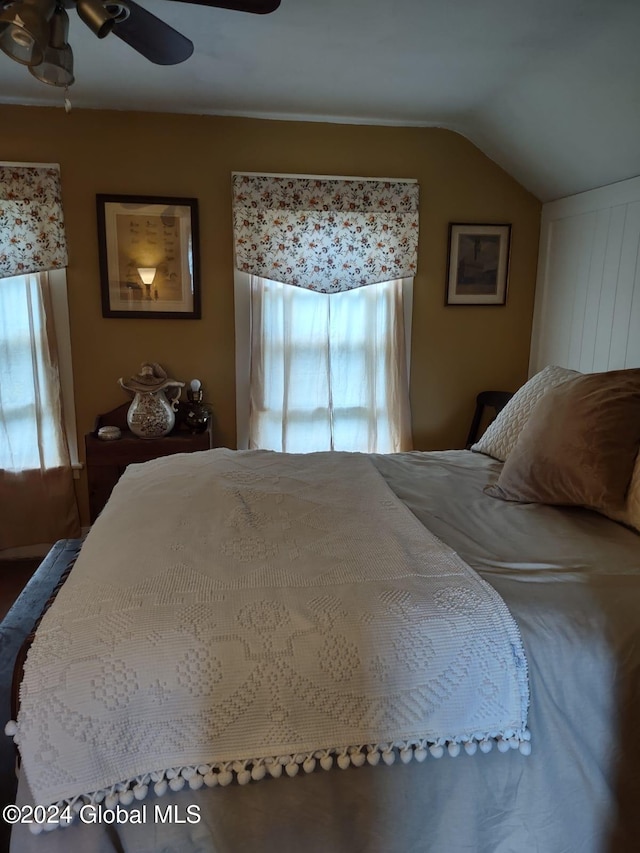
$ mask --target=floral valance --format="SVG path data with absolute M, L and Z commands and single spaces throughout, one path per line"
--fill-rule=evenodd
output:
M 415 276 L 417 264 L 419 186 L 414 182 L 359 179 L 341 179 L 235 174 L 233 178 L 233 201 L 235 264 L 238 270 L 280 282 L 299 286 L 325 293 L 338 292 L 393 279 Z
M 67 255 L 61 199 L 59 167 L 55 166 L 21 166 L 0 164 L 0 279 L 13 276 L 65 267 L 67 263 Z

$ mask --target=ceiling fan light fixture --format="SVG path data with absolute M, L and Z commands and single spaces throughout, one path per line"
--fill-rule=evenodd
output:
M 115 21 L 111 13 L 99 0 L 78 0 L 77 5 L 78 14 L 81 19 L 92 31 L 99 38 L 103 38 L 109 34 L 113 28 Z
M 68 15 L 63 7 L 57 7 L 50 23 L 50 29 L 49 44 L 45 51 L 42 63 L 29 67 L 30 73 L 39 80 L 50 85 L 61 87 L 68 87 L 74 82 L 73 67 L 73 55 L 72 50 L 67 41 L 69 22 Z
M 73 56 L 71 48 L 68 46 L 64 49 L 48 48 L 46 49 L 43 62 L 36 66 L 30 66 L 29 71 L 35 78 L 44 83 L 59 87 L 67 87 L 73 84 L 75 79 L 73 73 Z
M 10 57 L 19 63 L 30 66 L 39 64 L 42 60 L 49 40 L 49 22 L 55 7 L 55 0 L 24 0 L 6 8 L 0 14 L 0 49 Z

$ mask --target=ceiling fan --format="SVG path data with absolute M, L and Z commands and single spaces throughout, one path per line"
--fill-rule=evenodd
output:
M 69 20 L 67 10 L 75 7 L 80 18 L 98 38 L 103 38 L 111 32 L 153 63 L 161 65 L 179 64 L 190 57 L 194 49 L 193 42 L 132 0 L 0 0 L 0 49 L 17 62 L 28 66 L 30 72 L 39 80 L 54 86 L 67 87 L 74 83 L 72 50 L 68 42 Z M 258 14 L 266 14 L 276 10 L 282 0 L 177 0 L 196 4 Z

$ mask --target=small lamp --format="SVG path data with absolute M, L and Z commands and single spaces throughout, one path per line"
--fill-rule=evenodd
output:
M 203 392 L 201 382 L 197 379 L 193 379 L 189 384 L 187 392 L 188 403 L 185 404 L 186 418 L 186 423 L 187 427 L 191 433 L 196 434 L 204 432 L 207 428 L 211 417 L 211 412 L 207 405 L 203 403 Z
M 143 283 L 147 289 L 148 297 L 151 300 L 151 284 L 152 284 L 156 274 L 156 268 L 146 267 L 148 268 L 137 268 L 137 271 Z

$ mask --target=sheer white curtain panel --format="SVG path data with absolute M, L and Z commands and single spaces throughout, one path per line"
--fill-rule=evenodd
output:
M 249 446 L 286 452 L 336 450 L 386 453 L 411 449 L 411 431 L 403 313 L 402 280 L 396 280 L 365 286 L 340 293 L 323 294 L 253 276 L 251 282 L 252 343 L 251 353 Z
M 2 278 L 0 282 L 0 500 L 3 510 L 0 514 L 0 549 L 53 541 L 61 538 L 78 535 L 80 530 L 77 506 L 68 449 L 64 433 L 55 339 L 51 318 L 48 272 Z

